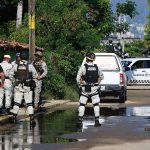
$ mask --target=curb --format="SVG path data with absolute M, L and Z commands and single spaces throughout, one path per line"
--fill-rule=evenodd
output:
M 71 101 L 67 100 L 51 100 L 51 101 L 44 103 L 42 106 L 49 110 L 49 109 L 53 109 L 53 108 L 67 104 L 67 103 Z M 0 125 L 3 125 L 7 123 L 11 120 L 12 116 L 13 115 L 4 115 L 0 116 Z M 25 114 L 25 108 L 20 108 L 18 116 L 24 114 Z M 44 113 L 42 112 L 38 112 L 40 113 L 35 113 L 35 116 L 39 116 L 37 115 Z
M 0 125 L 3 125 L 7 123 L 11 120 L 11 116 L 9 115 L 3 116 L 5 115 L 1 116 L 0 117 Z

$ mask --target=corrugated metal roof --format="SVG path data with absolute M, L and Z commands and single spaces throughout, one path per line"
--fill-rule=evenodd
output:
M 14 41 L 4 40 L 0 40 L 0 48 L 3 48 L 4 50 L 7 49 L 12 49 L 10 48 L 19 50 L 24 49 L 29 49 L 29 44 L 25 43 L 22 43 Z M 35 49 L 35 50 L 39 50 L 42 51 L 45 49 L 36 46 Z

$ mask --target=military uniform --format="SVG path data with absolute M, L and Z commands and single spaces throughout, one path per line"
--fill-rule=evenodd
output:
M 34 112 L 32 102 L 33 91 L 31 90 L 32 86 L 35 86 L 33 80 L 31 79 L 36 78 L 37 78 L 37 73 L 33 65 L 28 63 L 26 60 L 21 60 L 19 63 L 19 64 L 14 65 L 10 72 L 10 76 L 11 80 L 13 80 L 15 85 L 14 90 L 14 105 L 12 110 L 9 111 L 16 117 L 18 113 L 20 105 L 22 101 L 23 97 L 27 105 L 27 110 L 31 121 L 33 118 Z
M 20 53 L 16 53 L 16 60 L 15 60 L 11 62 L 12 66 L 14 66 L 14 65 L 19 63 L 20 59 Z
M 12 95 L 13 87 L 12 82 L 9 78 L 9 74 L 11 69 L 12 69 L 12 65 L 7 61 L 7 59 L 11 59 L 12 58 L 8 55 L 4 55 L 4 59 L 0 64 L 2 66 L 5 76 L 4 86 L 5 100 L 5 104 L 6 112 L 8 112 L 11 106 L 12 99 Z
M 5 76 L 2 68 L 0 64 L 0 113 L 2 113 L 3 102 L 4 94 L 4 84 Z
M 102 72 L 100 68 L 91 61 L 90 62 L 86 62 L 83 66 L 81 66 L 78 72 L 76 79 L 77 83 L 79 86 L 81 90 L 80 97 L 80 101 L 79 99 L 80 105 L 78 110 L 79 114 L 78 112 L 79 120 L 79 122 L 82 123 L 82 120 L 84 115 L 85 109 L 85 105 L 86 105 L 88 100 L 91 99 L 92 103 L 94 107 L 95 120 L 98 121 L 99 119 L 99 101 L 100 103 L 99 91 L 100 85 L 99 87 L 100 82 L 104 77 Z
M 36 84 L 36 86 L 34 90 L 34 104 L 35 108 L 39 107 L 40 103 L 40 98 L 42 87 L 42 81 L 46 76 L 48 72 L 46 63 L 44 63 L 46 62 L 42 60 L 42 52 L 39 52 L 39 51 L 35 53 L 35 57 L 37 57 L 37 56 L 41 58 L 38 60 L 33 61 L 33 63 L 32 63 L 36 70 L 38 74 L 38 78 L 36 79 L 34 79 Z

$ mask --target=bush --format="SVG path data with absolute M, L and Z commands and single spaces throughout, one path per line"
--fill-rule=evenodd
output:
M 66 99 L 74 101 L 79 101 L 79 94 L 77 90 L 77 89 L 72 86 L 65 86 L 65 95 L 64 99 Z

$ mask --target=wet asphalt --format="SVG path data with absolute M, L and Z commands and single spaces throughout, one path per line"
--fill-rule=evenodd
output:
M 78 131 L 70 134 L 65 134 L 60 137 L 71 139 L 78 139 L 78 142 L 58 143 L 49 143 L 38 145 L 32 145 L 32 149 L 41 149 L 41 148 L 45 149 L 66 150 L 93 150 L 116 150 L 125 149 L 148 150 L 150 146 L 149 142 L 150 136 L 150 98 L 149 100 L 150 94 L 149 90 L 139 90 L 135 89 L 128 91 L 128 99 L 125 104 L 121 104 L 117 103 L 114 99 L 103 99 L 100 106 L 101 120 L 102 126 L 98 128 L 94 127 L 94 120 L 92 114 L 88 113 L 92 111 L 87 111 L 87 118 L 86 116 L 83 123 L 83 127 L 82 131 Z

